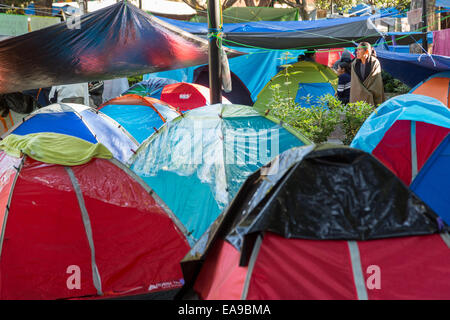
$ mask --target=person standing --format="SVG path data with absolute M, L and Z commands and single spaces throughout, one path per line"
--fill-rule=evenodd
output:
M 337 66 L 338 81 L 337 92 L 337 97 L 342 103 L 347 104 L 348 104 L 350 99 L 351 79 L 351 65 L 347 62 L 340 62 Z
M 376 106 L 384 102 L 384 91 L 380 63 L 376 57 L 376 55 L 370 44 L 366 42 L 361 42 L 358 46 L 356 52 L 356 58 L 353 62 L 351 68 L 351 80 L 350 99 L 350 103 L 361 101 L 364 101 L 375 106 Z

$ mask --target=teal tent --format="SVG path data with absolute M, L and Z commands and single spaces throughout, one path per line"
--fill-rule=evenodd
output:
M 217 104 L 194 109 L 167 123 L 156 133 L 143 143 L 129 162 L 132 170 L 140 176 L 163 200 L 191 234 L 191 241 L 198 239 L 231 201 L 247 177 L 274 158 L 280 153 L 293 147 L 311 143 L 294 129 L 282 124 L 275 118 L 265 116 L 251 107 L 240 105 L 227 105 Z

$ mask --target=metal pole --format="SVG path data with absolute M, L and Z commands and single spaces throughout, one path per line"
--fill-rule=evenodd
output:
M 423 40 L 422 41 L 422 45 L 426 52 L 428 52 L 427 30 L 428 29 L 427 14 L 427 7 L 426 0 L 422 0 L 422 29 L 423 27 L 422 32 L 424 32 Z
M 218 46 L 217 38 L 210 35 L 212 34 L 216 35 L 218 32 L 219 24 L 221 20 L 220 13 L 220 0 L 208 0 L 207 8 L 208 20 L 209 45 L 209 74 L 210 96 L 210 103 L 212 104 L 221 103 L 222 99 L 221 84 L 221 75 L 220 54 L 220 50 Z

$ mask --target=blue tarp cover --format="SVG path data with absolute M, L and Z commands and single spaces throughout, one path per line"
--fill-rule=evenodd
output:
M 436 55 L 416 54 L 394 52 L 378 49 L 376 51 L 383 70 L 388 72 L 395 78 L 400 80 L 409 86 L 413 87 L 433 74 L 446 71 L 450 71 L 450 57 Z

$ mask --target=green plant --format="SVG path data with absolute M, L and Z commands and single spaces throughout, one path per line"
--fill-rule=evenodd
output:
M 382 71 L 382 76 L 384 87 L 384 91 L 388 93 L 404 94 L 408 93 L 411 89 L 411 88 L 399 80 L 394 78 L 388 73 L 384 71 Z
M 142 81 L 143 79 L 143 75 L 138 75 L 134 76 L 128 77 L 129 86 L 131 87 L 133 85 L 137 83 Z
M 315 103 L 311 103 L 311 107 L 301 107 L 290 97 L 282 97 L 280 93 L 280 85 L 274 85 L 270 88 L 273 90 L 273 101 L 270 107 L 271 109 L 271 114 L 302 132 L 307 138 L 316 143 L 325 142 L 333 131 L 335 130 L 339 120 L 339 108 L 327 108 L 326 105 L 328 98 L 326 97 L 321 99 Z
M 272 86 L 273 96 L 272 102 L 270 106 L 271 114 L 302 132 L 307 138 L 316 143 L 326 142 L 335 129 L 340 126 L 343 132 L 342 143 L 349 145 L 364 122 L 374 110 L 373 106 L 363 101 L 344 105 L 340 100 L 333 96 L 327 95 L 313 101 L 309 96 L 304 99 L 310 103 L 311 107 L 301 107 L 295 102 L 293 98 L 282 96 L 280 92 L 281 85 L 277 84 Z
M 343 115 L 343 119 L 341 125 L 344 135 L 343 144 L 349 145 L 352 141 L 360 128 L 364 122 L 370 115 L 374 110 L 373 106 L 363 101 L 360 101 L 355 103 L 350 103 L 344 106 L 341 110 Z

